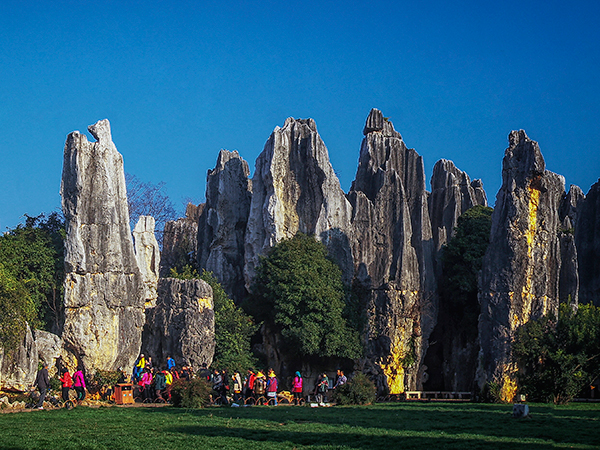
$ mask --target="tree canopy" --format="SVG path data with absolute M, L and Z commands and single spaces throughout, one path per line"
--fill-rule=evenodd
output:
M 5 348 L 12 349 L 23 336 L 26 322 L 33 328 L 44 327 L 55 330 L 60 327 L 60 319 L 62 315 L 62 299 L 64 275 L 64 240 L 65 236 L 64 221 L 58 213 L 53 213 L 46 219 L 43 214 L 36 217 L 26 216 L 25 224 L 20 224 L 15 228 L 0 236 L 0 298 L 2 315 L 0 319 L 0 344 Z
M 294 237 L 280 242 L 272 248 L 266 256 L 261 259 L 253 282 L 251 298 L 248 307 L 257 320 L 264 321 L 274 330 L 280 332 L 284 340 L 286 353 L 299 356 L 338 357 L 354 358 L 360 356 L 361 350 L 358 332 L 349 327 L 343 314 L 345 307 L 345 291 L 340 267 L 327 256 L 327 248 L 313 237 L 299 233 Z
M 580 305 L 576 309 L 564 302 L 559 308 L 558 318 L 551 316 L 544 316 L 536 320 L 531 320 L 518 329 L 513 347 L 514 354 L 519 366 L 518 380 L 522 391 L 533 401 L 552 401 L 556 403 L 566 403 L 573 399 L 586 385 L 591 383 L 600 376 L 600 308 L 591 305 Z

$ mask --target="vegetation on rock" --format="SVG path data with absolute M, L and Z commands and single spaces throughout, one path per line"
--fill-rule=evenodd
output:
M 190 265 L 185 265 L 180 272 L 175 268 L 171 269 L 171 277 L 181 279 L 201 279 L 209 284 L 213 291 L 213 295 L 215 319 L 215 336 L 216 344 L 212 367 L 222 369 L 227 369 L 231 371 L 238 370 L 243 373 L 249 368 L 255 368 L 256 360 L 251 351 L 251 338 L 258 329 L 251 317 L 247 314 L 230 299 L 212 273 L 205 270 L 200 274 Z
M 0 236 L 0 312 L 0 345 L 6 349 L 13 349 L 24 336 L 27 322 L 32 328 L 40 328 L 44 326 L 48 329 L 58 328 L 62 313 L 64 269 L 64 221 L 58 213 L 52 213 L 47 219 L 43 214 L 35 217 L 25 215 L 25 224 L 20 224 L 15 228 Z

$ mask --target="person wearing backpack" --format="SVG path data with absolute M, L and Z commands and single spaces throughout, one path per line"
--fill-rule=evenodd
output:
M 233 400 L 235 403 L 239 403 L 242 397 L 242 391 L 243 387 L 241 379 L 241 375 L 237 369 L 234 373 L 233 378 Z
M 255 398 L 258 398 L 265 395 L 266 382 L 266 378 L 264 374 L 260 371 L 256 374 L 256 378 L 254 384 L 254 392 Z
M 317 402 L 321 404 L 327 401 L 327 397 L 326 397 L 329 385 L 329 380 L 327 374 L 323 373 L 316 387 L 316 392 Z

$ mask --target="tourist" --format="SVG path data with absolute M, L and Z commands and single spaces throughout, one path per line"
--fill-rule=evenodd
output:
M 86 395 L 85 393 L 86 385 L 81 365 L 77 367 L 77 371 L 73 375 L 73 386 L 77 394 L 77 401 L 83 401 Z
M 65 403 L 69 398 L 69 392 L 71 388 L 73 383 L 72 378 L 68 370 L 69 369 L 63 368 L 62 371 L 62 376 L 58 379 L 61 381 L 62 387 L 62 398 Z
M 343 371 L 338 369 L 337 371 L 336 382 L 333 388 L 334 389 L 335 389 L 340 386 L 344 385 L 347 381 L 347 377 L 345 376 Z
M 234 373 L 233 378 L 233 400 L 235 403 L 239 403 L 242 398 L 242 394 L 243 386 L 241 378 L 241 376 L 238 370 L 237 369 Z
M 152 357 L 148 357 L 147 362 L 146 360 L 145 368 L 151 371 L 152 371 L 153 367 Z
M 258 398 L 265 395 L 266 383 L 266 378 L 264 374 L 260 371 L 258 371 L 257 375 L 256 373 L 256 378 L 254 382 L 254 392 L 255 398 Z
M 169 371 L 175 367 L 176 365 L 175 361 L 174 360 L 171 356 L 168 356 L 167 359 L 167 370 L 169 370 Z
M 248 369 L 246 379 L 245 377 L 244 395 L 245 399 L 247 399 L 253 397 L 254 391 L 254 386 L 256 378 L 255 374 L 252 369 Z
M 272 400 L 274 401 L 274 405 L 277 406 L 277 398 L 278 380 L 272 368 L 269 371 L 267 383 L 266 388 L 266 393 L 268 401 Z
M 166 382 L 165 371 L 159 371 L 154 378 L 155 382 L 154 387 L 157 401 L 158 400 L 164 401 L 164 399 L 162 395 L 163 392 L 166 388 Z
M 50 382 L 48 374 L 48 364 L 44 363 L 42 368 L 38 372 L 33 386 L 38 388 L 40 395 L 38 402 L 36 406 L 39 409 L 43 409 L 43 403 L 46 396 L 47 391 L 50 386 Z
M 327 374 L 323 373 L 317 383 L 315 391 L 317 402 L 318 403 L 322 404 L 327 401 L 326 395 L 328 390 L 329 384 L 329 380 Z
M 293 383 L 292 391 L 294 398 L 294 399 L 297 403 L 302 397 L 303 387 L 303 379 L 300 372 L 298 371 L 297 371 L 294 378 Z
M 143 352 L 137 359 L 135 363 L 134 364 L 134 368 L 132 374 L 132 382 L 136 382 L 140 380 L 139 379 L 146 364 L 145 358 Z
M 144 369 L 144 371 L 140 381 L 139 380 L 140 392 L 146 401 L 151 400 L 151 391 L 152 375 L 149 369 Z
M 201 368 L 198 373 L 198 377 L 201 378 L 205 379 L 206 381 L 210 382 L 211 376 L 210 370 L 207 368 L 207 364 L 206 363 L 202 363 L 201 366 Z

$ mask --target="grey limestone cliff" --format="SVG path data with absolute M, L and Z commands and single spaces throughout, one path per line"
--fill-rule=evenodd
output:
M 247 162 L 240 157 L 237 151 L 232 152 L 221 150 L 218 157 L 216 167 L 207 173 L 206 203 L 198 223 L 198 246 L 197 255 L 199 268 L 211 271 L 229 296 L 239 303 L 246 297 L 243 272 L 244 262 L 244 246 L 246 230 L 252 196 L 252 185 L 249 179 L 249 168 Z
M 155 234 L 155 219 L 151 216 L 140 216 L 133 232 L 136 259 L 140 269 L 145 289 L 144 294 L 145 302 L 147 307 L 155 305 L 157 296 L 157 284 L 159 275 L 160 259 L 160 249 Z
M 399 134 L 379 110 L 373 109 L 367 118 L 356 177 L 348 196 L 353 208 L 352 222 L 353 232 L 352 248 L 355 265 L 355 282 L 367 292 L 366 305 L 368 318 L 366 367 L 379 380 L 380 388 L 395 393 L 403 392 L 405 388 L 414 389 L 421 386 L 422 367 L 421 362 L 427 346 L 427 340 L 435 322 L 435 282 L 433 270 L 433 244 L 428 211 L 423 160 L 413 149 L 408 149 Z
M 182 280 L 171 278 L 160 278 L 158 285 L 158 299 L 155 307 L 147 309 L 147 320 L 144 332 L 142 350 L 164 365 L 168 356 L 173 357 L 179 365 L 190 365 L 197 370 L 203 362 L 210 366 L 213 358 L 215 349 L 213 292 L 210 286 L 202 280 Z
M 351 208 L 330 163 L 327 149 L 317 131 L 315 122 L 311 119 L 298 119 L 288 118 L 282 128 L 276 127 L 266 143 L 263 151 L 256 160 L 256 167 L 252 182 L 252 198 L 245 239 L 245 265 L 244 272 L 246 287 L 250 286 L 260 256 L 282 239 L 291 238 L 299 232 L 313 234 L 327 245 L 330 253 L 339 263 L 346 281 L 352 278 L 352 257 L 349 240 Z
M 185 217 L 174 221 L 170 221 L 166 223 L 163 235 L 163 246 L 161 256 L 160 277 L 169 277 L 171 268 L 181 268 L 183 265 L 190 264 L 194 265 L 196 261 L 196 254 L 198 247 L 197 236 L 198 238 L 198 224 L 199 218 L 205 207 L 204 203 L 197 206 L 190 203 L 187 204 Z
M 90 143 L 85 136 L 77 132 L 70 133 L 66 140 L 61 190 L 63 209 L 66 221 L 67 235 L 65 243 L 65 320 L 63 336 L 65 347 L 88 369 L 114 370 L 121 366 L 130 368 L 139 352 L 142 328 L 144 324 L 144 286 L 135 256 L 129 223 L 128 207 L 122 156 L 113 144 L 108 120 L 102 120 L 87 128 L 97 141 Z
M 600 179 L 589 190 L 584 199 L 580 199 L 577 205 L 577 219 L 574 230 L 578 261 L 580 290 L 579 288 L 579 303 L 592 303 L 600 307 Z
M 497 195 L 495 209 L 493 213 L 489 247 L 483 260 L 479 295 L 481 310 L 479 325 L 480 361 L 478 380 L 480 387 L 491 380 L 500 384 L 504 398 L 510 401 L 515 391 L 515 365 L 511 355 L 511 342 L 518 327 L 529 320 L 551 312 L 556 314 L 559 302 L 559 277 L 561 264 L 560 245 L 558 233 L 560 225 L 559 206 L 564 194 L 564 178 L 545 169 L 545 163 L 537 143 L 529 139 L 523 130 L 511 132 L 503 161 L 502 185 Z

